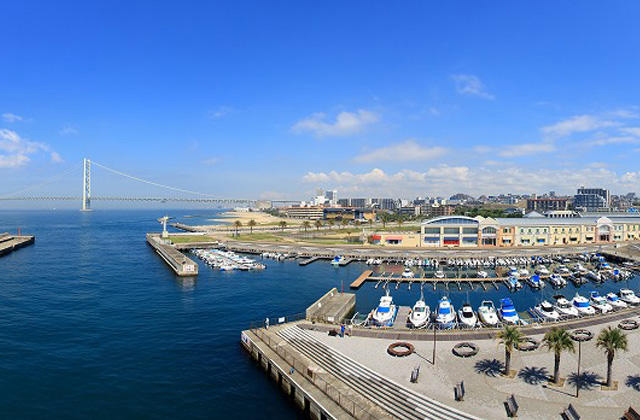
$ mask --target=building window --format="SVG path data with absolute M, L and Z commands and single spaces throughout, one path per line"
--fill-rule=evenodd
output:
M 506 234 L 510 232 L 510 229 L 508 228 L 504 228 L 503 231 L 504 234 Z
M 448 228 L 446 227 L 443 229 L 444 233 L 445 234 L 459 234 L 459 228 Z
M 476 234 L 478 233 L 478 229 L 476 228 L 466 227 L 464 227 L 462 228 L 463 234 Z
M 424 227 L 424 233 L 427 234 L 440 234 L 440 229 L 439 227 L 435 228 L 430 227 L 426 227 L 425 229 Z

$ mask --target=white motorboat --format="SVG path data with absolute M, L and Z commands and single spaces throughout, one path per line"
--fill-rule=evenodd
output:
M 505 282 L 508 288 L 512 291 L 522 288 L 522 285 L 519 280 L 517 276 L 510 275 L 508 278 Z
M 478 318 L 471 305 L 466 302 L 458 311 L 458 321 L 462 326 L 470 328 L 474 328 L 478 322 Z
M 640 304 L 640 299 L 632 290 L 628 289 L 621 289 L 619 293 L 620 299 L 629 305 L 636 305 Z
M 453 306 L 447 297 L 443 296 L 440 300 L 438 304 L 437 312 L 435 321 L 440 325 L 447 326 L 451 326 L 455 319 L 455 311 Z
M 409 321 L 412 327 L 416 328 L 420 328 L 424 326 L 428 323 L 430 316 L 430 308 L 425 302 L 421 292 L 421 297 L 414 305 L 411 312 L 409 317 Z
M 577 292 L 572 301 L 573 306 L 577 309 L 579 315 L 583 316 L 594 315 L 596 310 L 591 306 L 589 299 L 580 295 Z
M 562 287 L 566 286 L 567 282 L 566 281 L 563 277 L 558 274 L 553 273 L 549 278 L 549 283 L 554 287 Z
M 532 275 L 527 281 L 531 288 L 536 289 L 540 289 L 545 286 L 545 285 L 544 281 L 540 279 L 539 275 Z
M 588 269 L 584 267 L 581 263 L 577 263 L 575 266 L 575 270 L 582 274 L 586 274 L 588 271 Z
M 537 274 L 546 276 L 549 275 L 550 275 L 550 271 L 543 265 L 541 265 L 537 267 L 536 272 Z
M 584 276 L 586 277 L 590 280 L 597 282 L 598 282 L 602 281 L 602 277 L 600 273 L 597 273 L 593 271 L 587 271 L 586 275 Z
M 621 300 L 619 296 L 612 292 L 606 295 L 607 302 L 611 305 L 614 310 L 623 309 L 628 307 L 627 303 Z
M 563 265 L 557 268 L 557 272 L 561 274 L 570 274 L 571 270 L 567 267 Z
M 480 278 L 486 278 L 488 277 L 488 273 L 486 271 L 482 270 L 477 272 L 477 277 Z
M 390 326 L 393 324 L 395 317 L 397 308 L 393 301 L 393 300 L 389 293 L 389 289 L 387 289 L 386 294 L 380 298 L 379 304 L 375 311 L 373 311 L 372 318 L 375 325 L 382 326 Z
M 415 274 L 414 273 L 411 269 L 407 267 L 407 269 L 406 267 L 402 273 L 402 277 L 405 278 L 413 278 Z
M 560 315 L 551 303 L 545 300 L 533 308 L 533 312 L 545 321 L 556 321 L 560 319 Z
M 498 315 L 501 320 L 505 323 L 510 324 L 517 324 L 521 321 L 511 299 L 509 298 L 504 298 L 500 300 L 501 306 L 498 311 Z
M 579 315 L 577 308 L 574 307 L 571 302 L 570 302 L 563 296 L 559 295 L 555 297 L 556 301 L 554 307 L 560 315 L 560 316 L 564 318 L 569 317 L 578 317 Z
M 481 304 L 478 309 L 478 316 L 480 321 L 484 324 L 491 327 L 497 325 L 498 321 L 497 312 L 495 306 L 493 302 L 489 300 L 484 300 Z
M 524 269 L 520 269 L 519 272 L 520 277 L 528 277 L 530 274 L 529 270 L 522 268 Z
M 600 295 L 598 291 L 591 291 L 590 296 L 590 302 L 593 307 L 600 312 L 604 314 L 605 313 L 613 311 L 613 307 L 609 304 L 606 298 Z
M 438 279 L 441 279 L 445 277 L 445 273 L 441 270 L 437 270 L 434 274 L 434 277 Z

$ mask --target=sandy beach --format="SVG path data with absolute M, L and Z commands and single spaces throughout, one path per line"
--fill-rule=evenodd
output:
M 255 220 L 258 225 L 274 225 L 284 220 L 290 225 L 295 224 L 300 224 L 301 220 L 273 216 L 267 213 L 258 211 L 254 212 L 233 211 L 230 211 L 220 214 L 224 217 L 209 219 L 214 222 L 232 224 L 236 221 L 240 221 L 244 226 L 250 220 Z

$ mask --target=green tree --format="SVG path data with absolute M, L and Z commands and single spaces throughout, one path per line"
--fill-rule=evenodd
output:
M 559 380 L 559 373 L 561 353 L 566 350 L 566 351 L 575 352 L 574 343 L 566 329 L 558 327 L 553 327 L 548 331 L 546 332 L 543 339 L 543 343 L 549 351 L 554 351 L 554 367 L 553 382 L 558 384 Z
M 285 221 L 280 221 L 279 224 L 280 227 L 283 232 L 286 227 L 287 225 L 287 222 Z
M 350 220 L 344 219 L 341 222 L 341 223 L 344 229 L 345 228 L 346 228 L 347 225 L 348 227 L 349 221 Z
M 320 220 L 316 220 L 315 222 L 315 226 L 318 231 L 319 231 L 320 227 L 322 227 L 323 224 L 322 223 Z
M 242 222 L 240 220 L 236 220 L 234 223 L 235 231 L 235 236 L 238 236 L 238 230 L 241 226 L 242 228 Z
M 335 223 L 336 222 L 332 219 L 330 219 L 328 220 L 328 224 L 330 228 L 331 230 L 332 228 Z
M 252 219 L 248 221 L 248 225 L 250 228 L 250 234 L 252 234 L 253 226 L 254 228 L 257 224 L 255 220 L 253 219 Z
M 390 217 L 388 213 L 381 213 L 379 217 L 380 220 L 383 225 L 383 229 L 386 228 L 386 225 L 390 219 Z
M 524 336 L 521 332 L 516 326 L 512 325 L 505 325 L 503 329 L 497 333 L 496 337 L 499 341 L 499 343 L 505 345 L 505 375 L 509 375 L 510 369 L 511 359 L 511 355 L 514 349 L 518 344 L 522 342 Z
M 404 222 L 404 218 L 401 216 L 400 215 L 397 219 L 398 228 L 401 228 Z
M 372 219 L 368 219 L 367 221 L 369 225 L 369 227 L 372 227 L 374 222 L 374 220 Z
M 311 225 L 309 221 L 307 220 L 306 220 L 302 223 L 303 229 L 304 227 L 305 232 L 307 232 L 307 230 Z
M 607 373 L 606 386 L 611 388 L 612 382 L 612 366 L 616 351 L 619 350 L 628 351 L 628 342 L 626 334 L 624 334 L 620 328 L 616 328 L 609 326 L 600 332 L 597 338 L 596 347 L 601 348 L 605 352 L 607 359 Z

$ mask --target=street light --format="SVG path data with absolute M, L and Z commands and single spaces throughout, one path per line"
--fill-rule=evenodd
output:
M 578 329 L 569 334 L 573 340 L 578 342 L 579 349 L 578 352 L 577 379 L 576 377 L 576 398 L 580 397 L 579 396 L 580 384 L 580 375 L 581 353 L 581 343 L 591 340 L 593 337 L 593 333 L 588 330 L 584 329 Z

